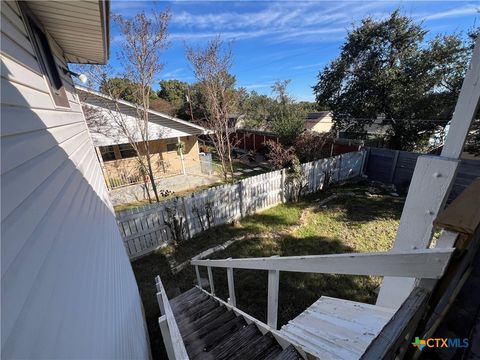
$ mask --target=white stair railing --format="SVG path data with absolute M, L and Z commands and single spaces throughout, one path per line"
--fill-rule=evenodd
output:
M 194 260 L 190 263 L 195 266 L 199 285 L 202 288 L 199 266 L 205 266 L 207 269 L 211 292 L 215 289 L 213 282 L 212 267 L 227 268 L 227 275 L 229 294 L 228 303 L 236 308 L 233 269 L 241 269 L 264 270 L 268 271 L 268 292 L 267 325 L 273 329 L 277 328 L 279 282 L 280 271 L 315 273 L 357 275 L 404 277 L 411 277 L 421 279 L 439 279 L 445 271 L 454 248 L 434 248 L 408 251 L 365 253 L 355 253 L 324 255 L 292 256 L 282 257 L 277 256 L 271 257 L 229 259 L 213 260 Z
M 155 277 L 157 292 L 156 294 L 161 313 L 159 320 L 159 324 L 169 360 L 174 360 L 178 359 L 187 360 L 189 359 L 182 337 L 179 330 L 163 285 L 159 276 Z

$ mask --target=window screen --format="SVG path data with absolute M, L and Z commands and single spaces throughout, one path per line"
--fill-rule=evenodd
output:
M 135 157 L 137 155 L 136 151 L 132 146 L 131 144 L 120 144 L 119 146 L 121 157 L 122 159 L 127 158 Z
M 111 161 L 116 159 L 114 150 L 113 146 L 101 146 L 100 148 L 100 152 L 103 160 L 104 162 Z
M 51 49 L 46 35 L 35 18 L 33 16 L 24 2 L 19 2 L 26 25 L 30 36 L 29 36 L 33 47 L 34 47 L 38 62 L 43 73 L 46 77 L 53 98 L 56 105 L 64 107 L 68 107 L 70 106 L 54 56 Z

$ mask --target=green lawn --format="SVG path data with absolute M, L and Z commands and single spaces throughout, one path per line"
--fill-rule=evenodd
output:
M 316 200 L 324 198 L 334 192 L 353 192 L 363 194 L 367 188 L 360 186 L 346 186 L 310 196 L 295 204 L 283 204 L 241 220 L 238 224 L 218 227 L 203 233 L 190 241 L 175 248 L 168 247 L 132 263 L 145 308 L 154 358 L 160 358 L 164 355 L 161 336 L 157 324 L 159 312 L 155 297 L 154 276 L 160 275 L 170 298 L 190 288 L 195 285 L 195 275 L 191 265 L 176 275 L 171 274 L 165 255 L 169 252 L 179 263 L 206 249 L 240 235 L 248 235 L 248 239 L 235 243 L 226 250 L 213 254 L 210 258 L 304 255 L 388 250 L 392 244 L 405 198 L 342 196 L 329 202 L 325 208 L 316 206 Z M 281 272 L 280 280 L 279 319 L 280 326 L 303 311 L 322 295 L 373 303 L 376 296 L 374 291 L 380 282 L 379 278 L 362 276 L 328 275 Z M 267 271 L 235 270 L 235 286 L 238 307 L 261 320 L 266 322 L 267 290 Z M 222 269 L 213 269 L 216 292 L 223 299 L 227 298 L 226 270 Z M 202 277 L 206 277 L 206 270 L 202 269 Z

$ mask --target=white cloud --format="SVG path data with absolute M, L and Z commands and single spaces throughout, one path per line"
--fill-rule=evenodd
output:
M 480 15 L 480 5 L 475 6 L 471 5 L 467 5 L 467 6 L 455 8 L 428 15 L 421 17 L 424 20 L 437 20 L 452 17 L 456 17 L 474 14 Z
M 163 79 L 176 79 L 184 72 L 184 68 L 178 68 L 176 69 L 164 72 L 161 76 Z
M 247 89 L 247 90 L 254 89 L 265 88 L 269 88 L 274 84 L 270 83 L 258 83 L 260 84 L 256 84 L 240 85 L 240 86 Z
M 313 68 L 317 68 L 325 64 L 325 62 L 319 62 L 317 63 L 301 65 L 295 66 L 291 68 L 295 70 L 300 70 Z
M 312 42 L 341 39 L 352 22 L 358 20 L 370 11 L 385 9 L 392 5 L 381 1 L 375 1 L 367 3 L 357 2 L 341 2 L 337 3 L 325 2 L 283 2 L 257 2 L 255 10 L 240 11 L 244 8 L 239 5 L 234 11 L 226 11 L 202 13 L 195 13 L 185 10 L 172 13 L 172 23 L 176 28 L 189 29 L 184 32 L 174 32 L 171 36 L 171 40 L 199 40 L 211 38 L 220 33 L 225 40 L 242 40 L 268 36 L 270 42 L 287 42 L 291 41 Z

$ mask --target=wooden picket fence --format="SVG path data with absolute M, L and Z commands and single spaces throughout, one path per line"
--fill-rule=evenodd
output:
M 261 174 L 244 179 L 238 183 L 222 185 L 159 203 L 151 204 L 134 209 L 127 210 L 117 214 L 117 220 L 128 255 L 132 259 L 145 255 L 171 242 L 179 232 L 172 231 L 174 227 L 173 215 L 177 221 L 177 226 L 184 239 L 192 239 L 196 235 L 210 227 L 221 225 L 279 204 L 287 201 L 292 197 L 291 190 L 286 184 L 287 176 L 287 169 L 282 169 Z M 321 190 L 327 175 L 333 183 L 349 180 L 361 174 L 365 158 L 366 151 L 359 151 L 336 156 L 302 164 L 302 170 L 305 178 L 303 194 L 313 193 Z

